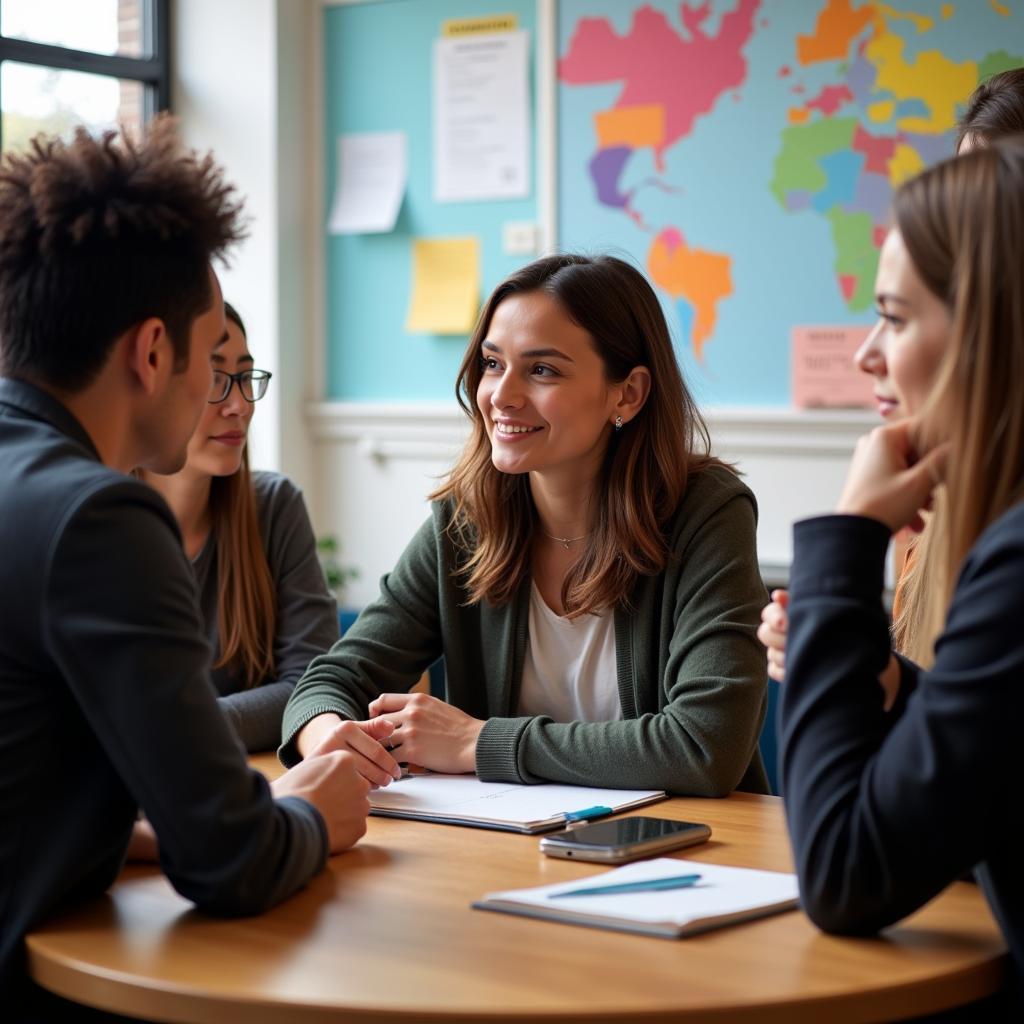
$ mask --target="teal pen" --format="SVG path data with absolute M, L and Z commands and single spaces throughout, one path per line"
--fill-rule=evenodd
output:
M 699 873 L 661 878 L 583 888 L 549 894 L 548 898 L 552 899 L 592 895 L 602 895 L 625 894 L 637 892 L 667 890 L 690 887 L 696 884 L 702 878 Z

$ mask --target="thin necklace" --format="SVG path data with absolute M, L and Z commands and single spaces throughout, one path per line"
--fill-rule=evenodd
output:
M 542 530 L 541 532 L 547 537 L 562 544 L 567 551 L 569 549 L 571 544 L 587 538 L 590 533 L 575 537 L 561 537 L 550 534 Z

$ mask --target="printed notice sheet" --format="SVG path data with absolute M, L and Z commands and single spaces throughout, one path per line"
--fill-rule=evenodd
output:
M 526 197 L 530 190 L 530 124 L 528 70 L 528 33 L 522 30 L 437 39 L 434 43 L 434 198 L 438 203 Z
M 873 328 L 842 325 L 838 326 L 802 326 L 792 328 L 792 403 L 796 408 L 835 407 L 857 408 L 874 406 L 872 377 L 858 369 L 854 363 L 854 356 Z
M 328 227 L 332 234 L 380 233 L 393 231 L 396 223 L 407 183 L 407 140 L 404 132 L 371 132 L 341 135 L 338 140 L 337 179 Z

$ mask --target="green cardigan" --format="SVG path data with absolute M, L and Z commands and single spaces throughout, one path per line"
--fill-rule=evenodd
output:
M 533 783 L 544 781 L 621 788 L 660 788 L 676 794 L 720 797 L 736 789 L 769 792 L 757 744 L 766 706 L 766 660 L 755 634 L 766 595 L 756 558 L 756 505 L 752 493 L 732 472 L 718 466 L 693 476 L 667 535 L 671 554 L 666 568 L 656 576 L 641 578 L 630 596 L 630 610 L 618 605 L 613 612 L 621 721 L 556 723 L 546 716 L 515 717 L 528 634 L 529 579 L 511 602 L 498 608 L 483 602 L 467 606 L 465 591 L 452 579 L 459 555 L 445 531 L 451 509 L 438 502 L 393 569 L 381 582 L 381 594 L 329 652 L 314 659 L 294 690 L 284 713 L 281 759 L 288 766 L 299 760 L 293 738 L 312 717 L 329 711 L 354 720 L 367 717 L 369 702 L 384 692 L 406 692 L 438 657 L 444 655 L 448 701 L 485 723 L 476 748 L 476 770 L 482 780 Z

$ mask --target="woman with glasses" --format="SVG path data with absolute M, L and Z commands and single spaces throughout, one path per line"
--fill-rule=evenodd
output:
M 240 314 L 225 302 L 228 339 L 214 355 L 213 383 L 207 406 L 189 444 L 186 466 L 171 477 L 144 473 L 144 479 L 165 498 L 179 523 L 186 552 L 195 571 L 201 611 L 214 655 L 212 678 L 223 710 L 248 751 L 271 749 L 279 743 L 282 713 L 292 689 L 310 660 L 330 647 L 338 637 L 337 611 L 317 558 L 314 535 L 300 491 L 286 478 L 276 473 L 250 471 L 246 440 L 255 402 L 264 396 L 272 374 L 254 367 Z

